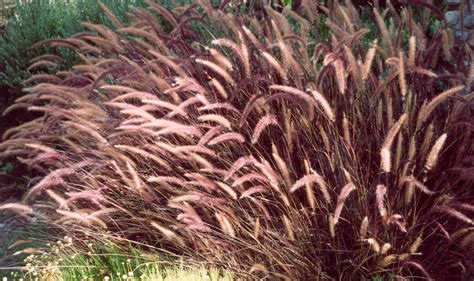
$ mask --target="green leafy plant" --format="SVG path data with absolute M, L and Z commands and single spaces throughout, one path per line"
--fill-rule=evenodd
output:
M 220 281 L 233 280 L 231 273 L 211 268 L 192 266 L 194 267 L 185 266 L 183 262 L 165 256 L 161 253 L 150 254 L 149 252 L 145 254 L 137 247 L 118 245 L 108 241 L 96 241 L 90 242 L 86 240 L 75 241 L 72 237 L 66 236 L 59 240 L 40 246 L 32 240 L 26 240 L 21 244 L 24 249 L 16 253 L 24 257 L 25 266 L 8 271 L 8 268 L 2 268 L 1 272 L 6 272 L 5 278 L 10 277 L 16 280 L 21 278 L 28 280 L 37 278 L 41 280 L 148 280 L 166 280 L 170 281 L 185 280 L 201 280 Z
M 4 174 L 7 174 L 13 171 L 13 167 L 14 168 L 12 163 L 10 162 L 6 162 L 4 165 L 0 160 L 0 163 L 1 169 Z

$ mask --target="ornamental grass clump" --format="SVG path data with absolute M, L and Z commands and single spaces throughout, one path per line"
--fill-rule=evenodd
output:
M 375 34 L 366 27 L 350 0 L 328 7 L 305 0 L 297 10 L 262 7 L 253 14 L 246 12 L 247 7 L 226 0 L 216 5 L 204 0 L 171 11 L 150 0 L 148 9 L 132 8 L 132 24 L 122 24 L 110 14 L 117 28 L 85 24 L 90 31 L 65 39 L 50 39 L 37 44 L 71 48 L 83 62 L 54 76 L 36 75 L 29 80 L 34 84 L 8 111 L 26 109 L 43 113 L 40 118 L 7 131 L 0 146 L 2 156 L 15 154 L 25 165 L 45 175 L 33 181 L 22 202 L 1 207 L 57 225 L 78 236 L 107 229 L 111 240 L 125 240 L 184 256 L 189 261 L 230 268 L 241 276 L 291 280 L 372 278 L 379 275 L 428 278 L 460 277 L 472 270 L 473 229 L 472 154 L 472 63 L 470 45 L 453 37 L 451 29 L 440 23 L 432 32 L 428 22 L 420 22 L 409 5 L 401 9 L 373 10 L 378 30 Z M 316 35 L 321 24 L 330 30 L 326 42 Z M 375 38 L 367 48 L 361 42 L 368 37 Z M 438 14 L 426 8 L 424 14 Z

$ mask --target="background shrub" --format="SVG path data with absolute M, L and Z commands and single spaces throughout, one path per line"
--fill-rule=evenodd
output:
M 66 38 L 84 30 L 80 23 L 84 21 L 108 25 L 112 24 L 100 8 L 97 0 L 73 0 L 66 1 L 36 0 L 15 0 L 15 7 L 13 15 L 9 18 L 6 28 L 0 36 L 0 87 L 9 92 L 2 92 L 2 97 L 8 96 L 10 100 L 19 96 L 25 80 L 32 75 L 27 69 L 31 59 L 39 55 L 47 53 L 59 54 L 65 60 L 60 64 L 60 69 L 68 69 L 77 61 L 73 53 L 65 49 L 35 48 L 29 48 L 36 42 L 50 38 Z M 118 19 L 124 22 L 128 21 L 127 13 L 130 5 L 140 6 L 145 2 L 141 0 L 104 0 L 103 3 L 116 15 Z M 2 105 L 9 103 L 3 102 Z

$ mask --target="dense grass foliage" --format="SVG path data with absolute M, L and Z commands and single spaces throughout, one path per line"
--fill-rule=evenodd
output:
M 288 7 L 278 10 L 265 6 L 203 1 L 171 10 L 149 0 L 147 9 L 133 8 L 131 24 L 125 24 L 107 12 L 114 27 L 85 23 L 89 30 L 65 39 L 47 40 L 34 45 L 70 48 L 82 63 L 53 75 L 37 74 L 28 80 L 34 85 L 6 113 L 24 109 L 44 113 L 40 118 L 7 131 L 0 146 L 2 156 L 16 155 L 25 165 L 45 175 L 33 181 L 22 202 L 3 204 L 0 209 L 15 211 L 26 217 L 34 217 L 63 228 L 78 240 L 106 228 L 110 241 L 133 241 L 145 247 L 158 248 L 185 257 L 188 263 L 199 262 L 230 268 L 241 276 L 293 280 L 328 279 L 366 279 L 382 276 L 459 279 L 468 275 L 473 265 L 473 206 L 472 79 L 474 71 L 471 46 L 455 38 L 444 22 L 432 25 L 432 9 L 423 10 L 421 17 L 414 17 L 412 7 L 373 9 L 370 15 L 376 21 L 376 31 L 367 28 L 350 0 L 325 6 L 304 0 L 296 12 Z M 33 62 L 35 67 L 51 65 L 58 57 L 44 55 Z M 314 28 L 323 25 L 328 33 L 323 37 Z

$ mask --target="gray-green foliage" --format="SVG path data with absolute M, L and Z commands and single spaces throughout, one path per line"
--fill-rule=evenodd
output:
M 23 80 L 31 75 L 27 70 L 30 60 L 36 56 L 47 52 L 52 53 L 57 53 L 66 59 L 61 68 L 68 68 L 74 63 L 75 59 L 72 53 L 65 49 L 49 49 L 45 47 L 31 50 L 31 45 L 39 41 L 51 38 L 65 38 L 84 30 L 80 23 L 84 21 L 110 25 L 110 21 L 99 7 L 97 0 L 26 0 L 15 0 L 16 6 L 14 13 L 8 20 L 6 28 L 0 38 L 0 86 L 7 86 L 14 98 L 23 86 Z M 137 6 L 144 6 L 144 0 L 101 0 L 121 21 L 126 22 L 130 5 Z

